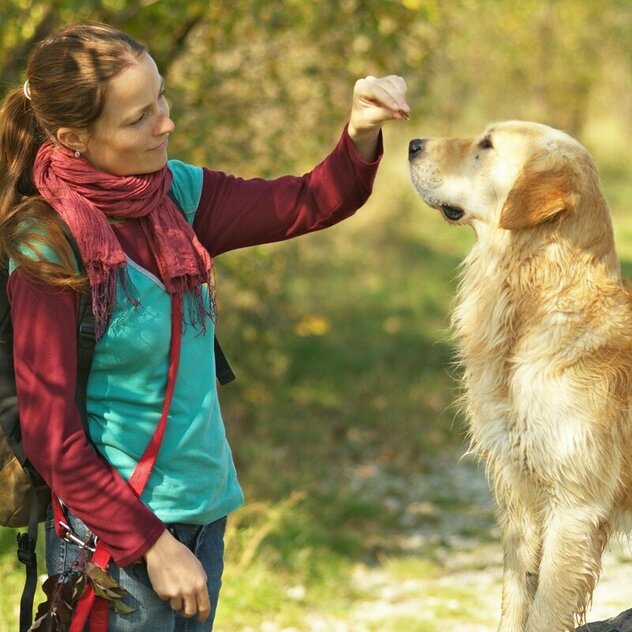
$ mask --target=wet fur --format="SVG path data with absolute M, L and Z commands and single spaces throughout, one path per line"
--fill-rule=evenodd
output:
M 571 137 L 543 125 L 508 121 L 490 127 L 481 137 L 466 140 L 436 139 L 410 157 L 411 180 L 422 197 L 433 207 L 458 206 L 465 214 L 455 223 L 472 225 L 478 238 L 463 264 L 453 323 L 463 374 L 464 398 L 472 449 L 485 463 L 496 501 L 504 555 L 502 615 L 498 632 L 567 632 L 584 619 L 601 567 L 601 555 L 613 531 L 630 532 L 632 503 L 632 293 L 620 275 L 608 208 L 599 186 L 598 172 L 588 152 Z M 484 147 L 483 139 L 491 139 L 492 148 Z

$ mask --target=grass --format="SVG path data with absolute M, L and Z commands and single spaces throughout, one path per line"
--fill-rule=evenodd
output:
M 495 539 L 490 505 L 462 479 L 449 479 L 462 445 L 461 423 L 452 405 L 455 389 L 447 330 L 458 265 L 473 240 L 469 230 L 451 228 L 417 199 L 408 182 L 405 168 L 406 138 L 386 135 L 387 152 L 370 201 L 356 217 L 333 229 L 294 242 L 225 256 L 218 261 L 221 308 L 220 336 L 240 379 L 221 392 L 224 414 L 248 503 L 229 523 L 224 584 L 216 628 L 218 632 L 282 630 L 324 630 L 433 632 L 468 622 L 480 622 L 481 630 L 494 626 L 478 609 L 482 588 L 465 582 L 457 587 L 444 581 L 459 551 L 469 553 L 460 563 L 464 572 L 496 562 L 468 548 L 472 542 L 488 548 Z M 617 243 L 625 271 L 632 277 L 632 184 L 628 173 L 616 167 L 606 147 L 600 161 L 607 197 L 618 204 L 614 213 Z M 16 605 L 24 576 L 14 560 L 12 531 L 0 529 L 0 632 L 15 630 Z M 255 275 L 261 282 L 248 284 L 247 275 Z M 376 602 L 386 603 L 384 612 L 375 609 Z M 473 468 L 466 475 L 480 477 Z
M 17 624 L 19 612 L 19 602 L 25 579 L 24 567 L 17 561 L 16 550 L 16 530 L 0 528 L 0 584 L 2 588 L 0 592 L 0 632 L 14 632 L 18 629 Z M 43 531 L 38 542 L 38 564 L 42 564 L 44 559 L 43 540 Z M 37 600 L 44 595 L 39 590 Z M 44 570 L 42 565 L 42 575 Z

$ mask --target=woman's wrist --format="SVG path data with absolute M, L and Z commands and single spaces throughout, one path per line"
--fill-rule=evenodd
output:
M 358 153 L 366 162 L 370 162 L 374 161 L 376 157 L 380 127 L 363 128 L 359 129 L 354 126 L 352 122 L 350 122 L 347 129 L 349 136 L 353 143 Z

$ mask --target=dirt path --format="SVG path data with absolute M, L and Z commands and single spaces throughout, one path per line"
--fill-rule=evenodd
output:
M 343 618 L 315 613 L 309 616 L 301 629 L 278 628 L 272 623 L 261 628 L 261 632 L 434 632 L 447 629 L 463 632 L 495 632 L 499 618 L 501 589 L 502 559 L 489 491 L 482 472 L 471 460 L 450 455 L 432 464 L 429 471 L 405 482 L 389 476 L 372 465 L 355 473 L 358 492 L 380 497 L 393 513 L 403 516 L 398 535 L 391 537 L 392 552 L 383 564 L 374 567 L 358 566 L 352 580 L 355 588 L 363 595 Z M 604 572 L 595 594 L 588 621 L 607 619 L 632 606 L 632 550 L 628 545 L 612 544 L 604 559 Z M 432 558 L 432 571 L 428 572 L 423 561 Z M 398 563 L 390 564 L 394 557 Z
M 457 624 L 459 632 L 494 632 L 496 628 L 500 612 L 502 557 L 493 511 L 493 504 L 483 472 L 471 459 L 452 454 L 434 463 L 429 473 L 419 477 L 413 487 L 418 498 L 412 498 L 404 511 L 413 514 L 432 513 L 433 507 L 440 503 L 444 506 L 435 512 L 436 523 L 411 521 L 411 526 L 402 536 L 401 549 L 411 555 L 422 557 L 428 554 L 429 544 L 436 543 L 435 556 L 441 561 L 441 571 L 437 576 L 417 579 L 413 576 L 404 581 L 397 577 L 389 576 L 388 568 L 359 570 L 357 580 L 362 588 L 370 588 L 373 598 L 357 606 L 351 623 L 339 628 L 340 632 L 362 632 L 370 627 L 372 621 L 400 617 L 406 612 L 419 621 L 418 631 L 425 632 L 422 620 L 427 617 L 427 628 L 434 631 L 446 623 Z M 588 620 L 595 621 L 610 618 L 632 606 L 632 547 L 629 543 L 613 542 L 606 553 L 602 577 L 595 592 Z M 460 595 L 467 604 L 466 608 L 458 601 Z M 464 610 L 471 612 L 467 619 L 463 619 Z

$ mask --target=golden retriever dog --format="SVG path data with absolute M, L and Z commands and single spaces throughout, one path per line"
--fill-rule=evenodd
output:
M 621 277 L 608 207 L 600 188 L 597 169 L 588 152 L 569 135 L 541 124 L 513 121 L 492 125 L 479 137 L 471 139 L 415 139 L 409 143 L 409 167 L 413 186 L 428 205 L 441 211 L 450 224 L 472 226 L 477 239 L 464 262 L 452 321 L 464 374 L 464 400 L 472 451 L 484 461 L 496 502 L 504 556 L 502 611 L 499 632 L 567 632 L 584 619 L 601 569 L 601 555 L 612 532 L 631 532 L 632 519 L 632 293 Z

